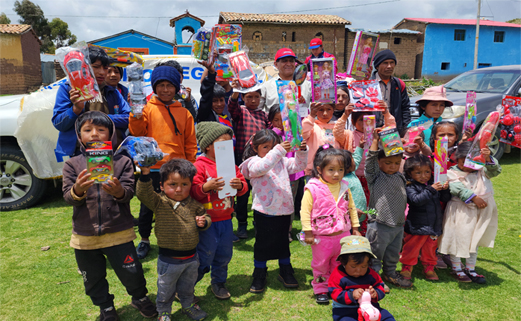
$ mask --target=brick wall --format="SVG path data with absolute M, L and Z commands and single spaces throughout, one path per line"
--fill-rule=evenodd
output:
M 22 52 L 23 56 L 24 76 L 26 91 L 34 90 L 35 86 L 37 88 L 41 86 L 42 84 L 41 57 L 40 59 L 40 45 L 38 41 L 32 32 L 27 32 L 21 36 Z
M 54 63 L 54 67 L 56 74 L 56 80 L 59 80 L 66 77 L 65 73 L 59 62 L 55 60 Z

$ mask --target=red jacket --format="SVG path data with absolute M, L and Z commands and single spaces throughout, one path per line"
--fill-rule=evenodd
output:
M 335 58 L 334 62 L 334 66 L 335 74 L 338 73 L 337 60 L 335 56 L 331 54 L 324 51 L 318 55 L 318 57 L 311 55 L 306 58 L 305 63 L 308 67 L 308 71 L 310 67 L 310 61 L 311 59 L 320 58 L 328 58 L 333 57 Z
M 231 215 L 234 211 L 234 197 L 228 197 L 225 199 L 219 199 L 217 191 L 211 191 L 206 194 L 203 190 L 203 184 L 209 180 L 217 177 L 216 162 L 204 156 L 199 156 L 194 164 L 197 170 L 197 172 L 193 180 L 191 191 L 191 197 L 203 204 L 209 215 L 211 216 L 212 222 L 222 221 L 231 219 Z M 244 177 L 236 165 L 236 177 L 240 179 L 243 184 L 243 188 L 237 191 L 237 196 L 243 196 L 248 190 L 248 186 Z

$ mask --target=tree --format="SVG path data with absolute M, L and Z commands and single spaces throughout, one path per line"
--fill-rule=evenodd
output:
M 68 28 L 68 24 L 59 18 L 55 18 L 49 23 L 50 31 L 50 36 L 57 48 L 74 44 L 77 41 L 76 36 L 72 34 Z
M 0 15 L 0 24 L 10 24 L 11 22 L 11 21 L 6 15 L 3 11 Z
M 520 24 L 521 26 L 521 18 L 515 18 L 517 19 L 513 19 L 505 22 L 509 23 Z

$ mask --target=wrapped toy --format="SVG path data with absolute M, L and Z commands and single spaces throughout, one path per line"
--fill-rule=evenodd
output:
M 416 143 L 414 143 L 414 139 L 419 135 L 425 130 L 425 127 L 421 125 L 419 126 L 415 126 L 408 128 L 407 132 L 405 135 L 406 145 L 405 143 L 404 147 L 415 147 L 416 145 Z
M 367 156 L 368 151 L 372 143 L 373 139 L 373 133 L 376 126 L 375 115 L 364 115 L 363 118 L 363 125 L 365 141 L 364 150 L 364 155 Z
M 143 66 L 137 63 L 133 63 L 133 64 L 127 67 L 127 76 L 129 84 L 128 87 L 130 98 L 130 106 L 132 110 L 134 117 L 141 118 L 143 109 L 146 104 L 146 94 L 144 86 L 143 77 Z
M 207 61 L 211 58 L 210 55 L 210 48 L 212 32 L 210 29 L 201 27 L 194 36 L 193 44 L 192 49 L 192 54 L 195 59 Z
M 217 52 L 218 56 L 216 61 L 214 61 L 214 65 L 216 72 L 216 80 L 221 81 L 228 80 L 233 77 L 233 73 L 228 61 L 228 55 L 241 49 L 242 43 L 242 27 L 239 25 L 219 24 L 212 27 L 212 41 L 211 52 Z
M 384 109 L 379 107 L 378 102 L 380 100 L 382 100 L 382 96 L 378 80 L 375 79 L 371 80 L 367 80 L 353 81 L 347 85 L 348 87 L 351 99 L 355 103 L 354 111 L 383 111 Z
M 112 142 L 108 141 L 95 141 L 91 142 L 86 142 L 86 149 L 85 154 L 87 161 L 87 172 L 91 174 L 90 180 L 94 180 L 96 184 L 100 184 L 106 182 L 111 179 L 114 173 L 113 168 L 113 157 Z
M 334 57 L 330 57 L 326 58 L 311 59 L 310 65 L 312 77 L 311 76 L 312 99 L 313 102 L 317 102 L 329 104 L 336 104 L 336 94 L 337 90 L 336 85 L 334 69 Z
M 381 321 L 381 316 L 380 311 L 371 304 L 371 295 L 368 290 L 365 290 L 361 297 L 358 301 L 359 305 L 358 314 L 358 321 Z
M 465 115 L 463 121 L 462 133 L 463 132 L 464 132 L 469 128 L 473 131 L 474 131 L 476 127 L 475 122 L 476 124 L 476 113 L 477 109 L 476 100 L 476 93 L 471 91 L 467 92 L 466 100 L 466 104 Z
M 310 245 L 305 242 L 305 233 L 303 230 L 296 235 L 297 237 L 297 238 L 301 244 L 301 245 L 305 246 Z M 320 239 L 318 238 L 314 238 L 314 243 L 312 244 L 318 244 L 320 243 Z
M 397 128 L 393 127 L 388 127 L 383 129 L 379 134 L 381 143 L 385 153 L 386 157 L 392 156 L 400 154 L 404 152 L 403 147 L 398 130 Z
M 257 78 L 250 65 L 250 61 L 246 52 L 242 50 L 240 51 L 234 52 L 228 55 L 228 60 L 232 68 L 234 76 L 238 79 L 239 83 L 242 88 L 251 88 L 257 84 Z
M 88 101 L 98 96 L 99 94 L 99 87 L 95 78 L 89 59 L 88 48 L 84 41 L 69 47 L 61 47 L 56 50 L 56 57 L 65 73 L 67 74 L 71 87 L 79 91 L 80 91 L 80 101 Z
M 96 45 L 92 44 L 88 44 L 89 47 L 98 47 L 102 49 L 106 52 L 110 59 L 110 66 L 116 67 L 120 67 L 124 68 L 134 63 L 143 64 L 143 60 L 142 56 L 136 53 L 128 51 L 101 46 Z
M 485 159 L 481 153 L 481 149 L 487 147 L 489 143 L 493 140 L 499 121 L 500 117 L 500 112 L 496 111 L 490 113 L 485 120 L 482 125 L 477 135 L 475 136 L 471 146 L 471 148 L 465 160 L 464 166 L 470 168 L 477 170 L 481 169 L 485 164 Z
M 439 182 L 443 184 L 447 181 L 447 171 L 448 149 L 448 137 L 443 137 L 440 139 L 436 140 L 435 144 L 434 161 L 434 181 L 435 183 Z
M 121 144 L 118 148 L 115 154 L 118 154 L 124 151 L 126 151 L 134 161 L 138 161 L 139 166 L 146 167 L 152 166 L 165 157 L 165 155 L 158 146 L 158 145 L 154 138 L 150 137 L 140 137 L 128 136 Z
M 297 87 L 294 81 L 277 80 L 277 87 L 281 114 L 285 137 L 285 141 L 290 141 L 292 149 L 289 151 L 296 151 L 299 147 L 302 140 L 302 132 L 301 119 L 299 113 L 297 95 L 296 96 Z
M 502 104 L 504 109 L 504 113 L 500 121 L 500 142 L 502 142 L 521 149 L 521 97 L 505 96 L 503 99 Z
M 378 43 L 379 39 L 379 35 L 373 33 L 362 31 L 358 31 L 355 38 L 353 47 L 348 66 L 346 73 L 351 76 L 360 77 L 367 79 L 369 78 L 371 71 L 372 61 L 374 57 L 375 53 L 375 48 L 377 48 Z

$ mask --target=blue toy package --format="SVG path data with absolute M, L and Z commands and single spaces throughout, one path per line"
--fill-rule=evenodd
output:
M 279 99 L 279 103 L 284 130 L 285 137 L 284 141 L 290 141 L 292 149 L 289 151 L 295 151 L 299 149 L 301 141 L 303 140 L 302 133 L 301 118 L 299 114 L 297 95 L 297 87 L 294 81 L 277 80 L 277 86 Z
M 207 28 L 200 28 L 196 33 L 194 37 L 192 49 L 192 53 L 195 59 L 201 60 L 208 61 L 210 57 L 210 46 L 211 42 L 212 30 Z
M 143 65 L 136 63 L 134 63 L 126 68 L 129 84 L 128 88 L 130 97 L 130 106 L 133 113 L 134 117 L 139 118 L 142 116 L 144 106 L 146 105 L 146 95 L 144 87 L 143 76 Z M 128 97 L 124 97 L 125 99 Z
M 134 161 L 138 161 L 139 166 L 144 167 L 149 167 L 155 165 L 159 161 L 163 159 L 165 155 L 158 146 L 158 145 L 154 138 L 150 137 L 140 137 L 128 136 L 121 144 L 118 148 L 115 154 L 116 155 L 125 151 L 126 151 Z

